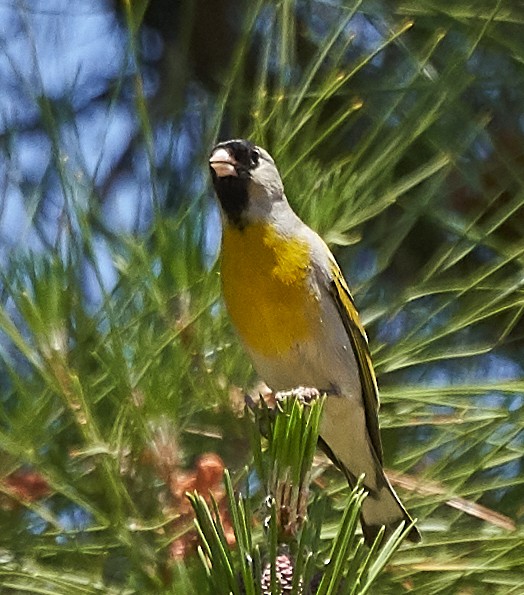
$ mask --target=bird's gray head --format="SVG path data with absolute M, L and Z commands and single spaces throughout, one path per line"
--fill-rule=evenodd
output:
M 249 223 L 265 219 L 270 215 L 273 204 L 285 200 L 283 186 L 279 173 L 271 156 L 262 148 L 255 145 L 247 140 L 239 139 L 222 142 L 216 145 L 211 153 L 209 161 L 214 189 L 218 197 L 223 211 L 229 222 L 238 227 L 242 227 Z

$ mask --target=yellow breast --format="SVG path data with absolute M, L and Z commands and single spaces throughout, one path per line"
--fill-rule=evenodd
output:
M 308 281 L 310 259 L 308 245 L 302 240 L 288 238 L 279 234 L 269 225 L 258 224 L 249 226 L 241 230 L 227 225 L 223 231 L 221 271 L 225 303 L 233 323 L 246 346 L 260 354 L 269 356 L 287 352 L 298 342 L 306 340 L 313 330 L 314 321 L 318 319 L 319 305 Z

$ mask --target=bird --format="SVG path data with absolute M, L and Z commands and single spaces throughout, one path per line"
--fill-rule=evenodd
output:
M 322 413 L 319 443 L 337 466 L 342 470 L 351 486 L 355 486 L 359 477 L 364 474 L 363 485 L 368 494 L 361 507 L 361 524 L 365 541 L 371 546 L 383 525 L 386 539 L 403 520 L 409 526 L 412 520 L 384 473 L 382 447 L 378 420 L 379 394 L 366 333 L 346 281 L 331 251 L 318 234 L 301 220 L 289 204 L 281 177 L 273 159 L 265 149 L 246 139 L 234 139 L 216 143 L 209 157 L 210 174 L 222 215 L 220 273 L 224 302 L 234 328 L 258 375 L 274 392 L 289 391 L 298 387 L 314 387 L 327 394 Z M 406 538 L 414 542 L 420 541 L 420 532 L 413 524 Z

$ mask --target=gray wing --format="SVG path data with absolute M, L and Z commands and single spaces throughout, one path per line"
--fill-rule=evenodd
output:
M 361 322 L 353 299 L 346 282 L 334 258 L 331 263 L 332 280 L 330 287 L 330 292 L 336 304 L 339 313 L 351 343 L 358 367 L 362 390 L 367 430 L 378 459 L 381 465 L 383 462 L 382 447 L 379 428 L 378 417 L 379 399 L 377 382 L 372 363 L 367 336 Z

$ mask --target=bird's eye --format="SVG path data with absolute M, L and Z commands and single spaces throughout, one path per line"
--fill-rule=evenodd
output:
M 253 149 L 250 156 L 251 162 L 253 166 L 257 166 L 259 162 L 260 156 L 260 151 L 259 153 L 258 149 Z

